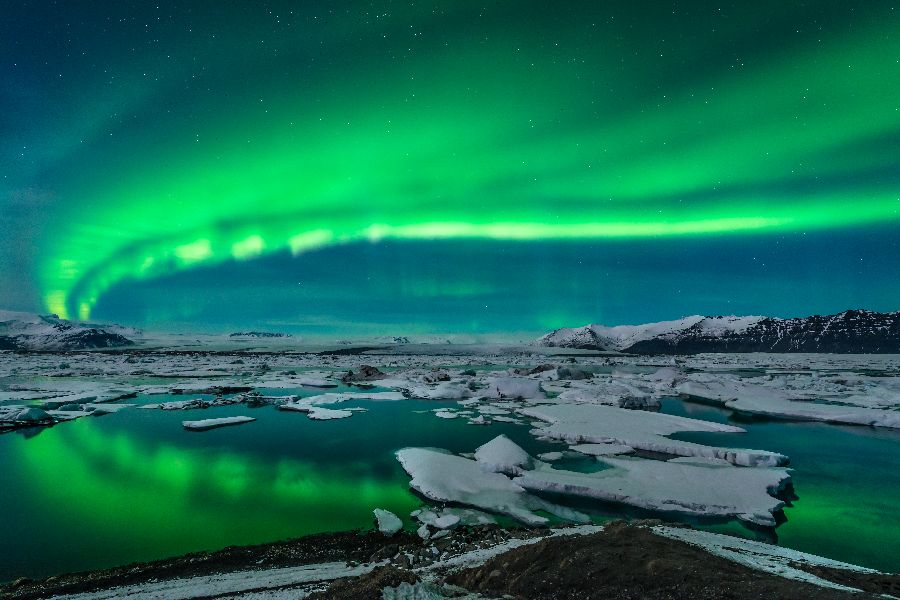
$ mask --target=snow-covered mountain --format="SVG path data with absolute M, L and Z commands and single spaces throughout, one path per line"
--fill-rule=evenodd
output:
M 743 352 L 896 353 L 900 353 L 900 312 L 882 313 L 860 310 L 849 310 L 833 315 L 786 319 L 758 316 L 693 316 L 674 321 L 611 327 L 591 324 L 583 327 L 558 329 L 541 337 L 537 343 L 544 346 L 655 354 L 662 353 Z
M 15 350 L 58 351 L 129 346 L 135 343 L 125 335 L 137 335 L 141 333 L 137 330 L 115 326 L 104 326 L 72 322 L 50 315 L 43 316 L 20 312 L 0 311 L 0 350 Z

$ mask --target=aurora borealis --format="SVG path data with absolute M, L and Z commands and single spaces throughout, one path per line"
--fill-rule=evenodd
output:
M 533 331 L 564 325 L 674 318 L 690 313 L 752 312 L 788 316 L 859 306 L 879 310 L 897 309 L 900 191 L 900 18 L 890 2 L 636 3 L 632 2 L 480 3 L 465 0 L 449 3 L 261 3 L 7 2 L 0 30 L 3 60 L 0 279 L 5 307 L 149 325 L 173 323 L 210 327 L 250 324 L 347 331 Z

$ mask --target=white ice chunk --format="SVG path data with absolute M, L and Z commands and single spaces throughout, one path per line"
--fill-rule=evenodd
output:
M 652 451 L 679 456 L 699 456 L 725 459 L 734 464 L 746 466 L 773 466 L 787 464 L 787 457 L 777 453 L 761 450 L 722 448 L 670 439 L 666 436 L 679 432 L 692 431 L 742 433 L 743 429 L 732 426 L 665 414 L 630 410 L 597 405 L 575 404 L 540 406 L 519 409 L 520 413 L 548 422 L 534 431 L 537 435 L 565 441 L 570 444 L 591 443 L 607 444 L 612 443 L 626 445 L 638 450 Z
M 591 456 L 608 456 L 633 453 L 634 449 L 630 446 L 619 444 L 579 444 L 570 447 L 569 449 L 579 453 Z
M 549 465 L 539 465 L 535 471 L 527 471 L 513 480 L 527 490 L 565 494 L 621 503 L 649 510 L 698 516 L 735 518 L 760 525 L 775 526 L 774 514 L 784 506 L 784 502 L 770 495 L 778 492 L 791 478 L 785 468 L 753 468 L 737 467 L 730 464 L 702 464 L 629 458 L 606 458 L 598 459 L 614 468 L 591 473 L 583 473 L 550 468 Z
M 709 400 L 735 411 L 774 418 L 814 421 L 895 428 L 900 428 L 900 412 L 892 410 L 792 400 L 792 392 L 758 384 L 746 382 L 733 378 L 717 378 L 708 375 L 677 385 L 677 391 L 685 396 Z
M 522 470 L 533 468 L 533 460 L 529 454 L 506 436 L 501 434 L 478 448 L 475 452 L 475 458 L 482 466 L 487 471 L 502 473 L 513 476 L 521 474 Z
M 546 397 L 541 388 L 540 381 L 523 377 L 517 377 L 509 376 L 507 377 L 492 377 L 487 379 L 487 389 L 485 390 L 488 396 L 497 399 L 542 399 Z
M 244 416 L 237 416 L 233 417 L 229 417 L 209 419 L 193 421 L 183 421 L 182 424 L 185 429 L 200 431 L 226 426 L 237 425 L 250 422 L 255 421 L 255 418 Z
M 546 524 L 547 519 L 534 513 L 535 510 L 545 510 L 566 519 L 584 521 L 586 517 L 577 512 L 559 507 L 529 494 L 521 487 L 502 474 L 484 471 L 477 462 L 437 450 L 421 448 L 406 448 L 397 452 L 397 457 L 406 472 L 411 476 L 410 487 L 429 499 L 438 502 L 456 502 L 495 513 L 504 514 L 531 525 Z
M 376 508 L 373 512 L 377 522 L 378 530 L 387 537 L 391 537 L 402 529 L 403 523 L 399 517 L 393 513 L 387 510 Z

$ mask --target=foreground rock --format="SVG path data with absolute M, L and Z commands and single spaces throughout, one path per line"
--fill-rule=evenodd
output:
M 324 534 L 284 542 L 187 555 L 183 557 L 100 571 L 57 576 L 41 581 L 22 580 L 0 587 L 0 600 L 48 598 L 96 600 L 126 597 L 136 600 L 217 597 L 240 599 L 312 598 L 316 600 L 477 598 L 477 592 L 488 598 L 554 600 L 766 598 L 774 600 L 804 598 L 867 600 L 900 591 L 900 578 L 769 545 L 711 533 L 647 522 L 638 524 L 612 523 L 603 528 L 588 526 L 551 530 L 504 530 L 493 527 L 460 527 L 439 540 L 423 540 L 402 532 L 390 540 L 375 532 Z
M 515 549 L 489 560 L 485 564 L 450 575 L 448 582 L 490 597 L 537 600 L 606 600 L 610 599 L 659 600 L 683 599 L 706 600 L 757 598 L 793 600 L 799 598 L 835 599 L 872 598 L 882 593 L 896 593 L 900 587 L 900 577 L 882 575 L 845 565 L 823 566 L 813 559 L 798 568 L 810 577 L 808 581 L 791 580 L 766 571 L 709 554 L 706 550 L 655 534 L 652 529 L 613 524 L 600 533 L 581 537 L 551 538 Z M 847 587 L 867 592 L 849 592 Z

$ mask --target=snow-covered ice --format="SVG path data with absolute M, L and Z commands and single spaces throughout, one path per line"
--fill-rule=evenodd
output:
M 775 526 L 774 514 L 784 506 L 784 502 L 772 496 L 783 488 L 790 480 L 787 470 L 780 468 L 749 468 L 716 461 L 689 459 L 677 459 L 662 461 L 633 458 L 604 457 L 599 460 L 613 468 L 590 473 L 572 472 L 540 465 L 536 469 L 524 472 L 512 480 L 527 490 L 539 492 L 551 492 L 615 502 L 654 511 L 704 517 L 734 518 L 760 525 Z
M 694 456 L 724 459 L 737 465 L 750 466 L 773 466 L 786 464 L 788 459 L 784 455 L 763 450 L 724 448 L 674 440 L 666 437 L 675 433 L 692 431 L 707 432 L 742 433 L 743 429 L 733 426 L 659 413 L 628 410 L 600 405 L 571 404 L 537 406 L 519 409 L 519 413 L 547 422 L 535 432 L 542 437 L 562 440 L 573 445 L 582 443 L 619 444 L 636 449 L 680 456 Z
M 613 444 L 581 444 L 570 446 L 570 450 L 583 454 L 591 456 L 608 456 L 633 453 L 635 449 L 630 446 L 611 443 Z
M 887 409 L 859 406 L 860 402 L 853 396 L 845 396 L 853 401 L 853 405 L 842 405 L 840 396 L 828 398 L 830 403 L 808 401 L 817 394 L 784 387 L 775 387 L 770 379 L 769 386 L 731 376 L 699 374 L 675 387 L 679 393 L 689 398 L 699 398 L 739 412 L 775 418 L 815 421 L 894 428 L 900 428 L 900 411 Z M 891 408 L 900 404 L 900 397 L 896 402 Z M 882 406 L 887 404 L 881 396 Z M 819 383 L 814 381 L 810 378 L 810 383 Z
M 478 448 L 474 454 L 476 460 L 484 470 L 513 476 L 533 467 L 533 459 L 519 446 L 513 442 L 505 435 L 501 434 Z
M 191 421 L 183 421 L 182 425 L 185 429 L 199 431 L 203 431 L 220 427 L 243 424 L 255 421 L 255 418 L 246 416 L 235 416 L 233 417 L 228 417 Z
M 397 452 L 397 457 L 406 472 L 411 476 L 410 487 L 429 499 L 438 502 L 455 502 L 499 514 L 505 514 L 529 525 L 542 525 L 548 520 L 533 511 L 544 510 L 565 519 L 581 521 L 587 518 L 577 512 L 557 506 L 531 495 L 504 475 L 483 470 L 478 462 L 437 450 L 422 448 L 406 448 Z
M 377 527 L 380 532 L 388 537 L 392 536 L 401 530 L 403 526 L 402 520 L 395 514 L 385 509 L 375 508 L 373 512 L 377 523 Z
M 546 397 L 541 387 L 540 381 L 518 376 L 506 376 L 502 377 L 491 377 L 486 380 L 487 387 L 484 391 L 488 397 L 498 399 L 533 399 L 538 398 L 542 399 Z

